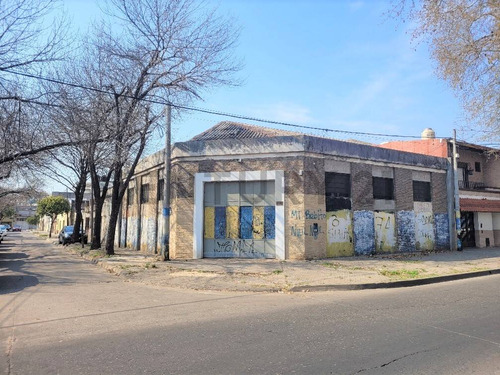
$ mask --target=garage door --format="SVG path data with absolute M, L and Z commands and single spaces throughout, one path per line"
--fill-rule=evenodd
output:
M 204 184 L 204 246 L 203 251 L 204 257 L 276 258 L 275 243 L 275 181 L 242 181 L 240 182 L 210 182 Z

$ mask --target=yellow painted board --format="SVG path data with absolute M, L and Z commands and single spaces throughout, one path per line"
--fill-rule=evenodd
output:
M 204 238 L 209 239 L 214 239 L 215 227 L 215 207 L 205 207 L 204 212 Z
M 253 239 L 259 240 L 264 239 L 264 207 L 262 206 L 256 206 L 254 207 L 253 208 Z
M 351 215 L 351 210 L 337 210 L 339 211 L 327 212 L 327 257 L 354 256 L 353 231 L 353 227 Z
M 226 237 L 230 239 L 238 239 L 239 237 L 239 206 L 227 206 L 226 209 L 226 221 L 227 229 L 226 233 L 227 233 Z
M 396 236 L 395 217 L 394 213 L 386 212 L 375 212 L 374 216 L 375 238 L 376 252 L 392 252 L 397 250 Z

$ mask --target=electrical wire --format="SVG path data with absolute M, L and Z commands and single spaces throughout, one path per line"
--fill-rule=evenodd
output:
M 421 139 L 421 136 L 404 135 L 396 134 L 374 133 L 324 128 L 312 126 L 302 125 L 287 122 L 265 119 L 220 111 L 176 104 L 168 101 L 163 101 L 146 98 L 138 98 L 131 95 L 119 94 L 119 96 L 127 98 L 146 102 L 154 104 L 165 105 L 169 105 L 175 108 L 202 113 L 227 117 L 242 120 L 283 126 L 317 131 L 337 133 L 365 136 L 393 138 L 400 138 Z M 104 94 L 111 95 L 117 95 L 116 93 L 102 89 L 81 85 L 43 76 L 7 69 L 0 69 L 0 70 L 8 73 L 25 77 L 49 82 Z M 58 106 L 47 102 L 46 105 L 53 106 Z M 35 104 L 43 104 L 39 102 L 32 102 Z

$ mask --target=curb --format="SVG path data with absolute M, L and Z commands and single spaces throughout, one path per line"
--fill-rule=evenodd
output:
M 467 273 L 442 276 L 430 278 L 412 280 L 408 280 L 385 283 L 350 284 L 352 285 L 311 285 L 291 287 L 288 291 L 291 292 L 304 292 L 327 291 L 351 291 L 355 290 L 378 289 L 400 288 L 424 285 L 465 279 L 491 275 L 496 274 L 500 274 L 500 269 L 489 270 Z

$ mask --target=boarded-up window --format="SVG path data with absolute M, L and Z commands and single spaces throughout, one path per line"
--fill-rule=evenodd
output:
M 157 199 L 158 201 L 162 201 L 163 199 L 164 191 L 164 179 L 160 179 L 158 182 L 157 195 Z
M 344 209 L 351 209 L 351 191 L 350 174 L 346 174 L 331 172 L 325 172 L 325 189 L 326 211 L 329 212 Z
M 394 188 L 393 179 L 391 178 L 373 177 L 373 198 L 377 199 L 394 200 Z
M 420 181 L 413 181 L 413 200 L 419 202 L 431 202 L 431 189 L 430 182 Z
M 149 199 L 150 191 L 149 187 L 151 186 L 148 184 L 143 184 L 141 187 L 141 195 L 140 197 L 141 203 L 148 203 Z
M 129 206 L 134 204 L 134 188 L 129 188 L 127 191 L 127 205 Z

